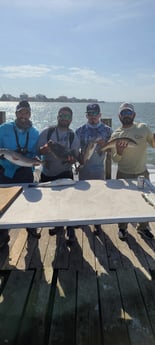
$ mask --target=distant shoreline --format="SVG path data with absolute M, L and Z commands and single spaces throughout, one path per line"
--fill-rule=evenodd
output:
M 69 100 L 61 101 L 56 99 L 54 100 L 46 100 L 26 99 L 28 102 L 36 102 L 40 103 L 38 102 L 47 103 L 52 103 L 56 102 L 59 103 L 57 102 L 62 103 L 107 103 L 104 101 L 84 100 L 75 100 L 73 101 Z M 20 102 L 21 100 L 22 99 L 8 100 L 1 100 L 0 98 L 0 102 Z
M 15 97 L 9 94 L 4 94 L 0 97 L 0 101 L 3 102 L 18 102 L 23 100 L 27 100 L 29 102 L 52 102 L 71 103 L 105 103 L 105 101 L 99 101 L 98 99 L 88 98 L 89 99 L 84 98 L 80 99 L 75 97 L 68 98 L 70 97 L 64 96 L 60 96 L 56 98 L 48 98 L 44 95 L 39 94 L 33 97 L 29 97 L 27 94 L 23 94 L 18 97 Z

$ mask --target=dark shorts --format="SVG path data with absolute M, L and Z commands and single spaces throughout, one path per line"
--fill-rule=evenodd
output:
M 62 173 L 55 176 L 47 176 L 42 173 L 41 174 L 41 182 L 44 182 L 51 181 L 63 178 L 68 178 L 73 179 L 73 175 L 72 171 L 66 171 L 62 172 Z
M 33 181 L 33 173 L 31 168 L 27 167 L 22 167 L 16 170 L 16 171 L 13 177 L 11 178 L 5 176 L 4 174 L 4 170 L 1 166 L 0 173 L 0 183 L 3 184 L 26 183 L 32 183 Z

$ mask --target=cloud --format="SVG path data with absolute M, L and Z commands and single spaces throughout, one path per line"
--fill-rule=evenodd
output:
M 35 78 L 41 77 L 47 75 L 50 71 L 51 70 L 49 67 L 42 65 L 37 66 L 27 65 L 22 65 L 20 66 L 6 66 L 4 67 L 0 66 L 0 74 L 4 77 L 13 79 L 20 78 L 30 78 L 37 77 Z
M 6 78 L 14 79 L 23 78 L 27 79 L 30 78 L 36 78 L 49 77 L 49 78 L 69 83 L 88 83 L 92 82 L 97 84 L 97 83 L 106 85 L 110 85 L 113 83 L 111 79 L 106 78 L 102 75 L 98 75 L 96 71 L 92 69 L 86 67 L 82 68 L 76 67 L 65 68 L 64 66 L 60 66 L 52 65 L 53 66 L 41 65 L 36 66 L 30 65 L 21 65 L 19 66 L 0 66 L 0 73 L 1 77 Z
M 51 79 L 67 83 L 74 84 L 80 84 L 78 85 L 85 84 L 91 84 L 92 82 L 92 85 L 97 84 L 95 85 L 99 84 L 101 85 L 108 86 L 113 85 L 113 80 L 109 78 L 107 78 L 102 75 L 98 75 L 98 73 L 92 69 L 86 67 L 82 68 L 76 67 L 65 68 L 61 67 L 62 71 L 60 74 L 58 68 L 57 71 L 59 73 L 55 73 L 56 69 L 51 68 L 51 72 L 49 75 L 49 76 Z

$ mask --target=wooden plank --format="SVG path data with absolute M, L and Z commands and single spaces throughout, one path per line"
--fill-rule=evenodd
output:
M 83 268 L 86 270 L 91 271 L 89 270 L 95 271 L 95 262 L 94 241 L 93 226 L 83 226 Z
M 42 228 L 40 232 L 41 236 L 39 240 L 37 242 L 36 240 L 36 245 L 33 252 L 32 253 L 31 259 L 29 264 L 29 268 L 33 269 L 34 268 L 40 269 L 43 268 L 44 259 L 45 257 L 48 245 L 49 239 L 48 229 L 46 228 Z
M 45 268 L 53 266 L 52 267 L 54 268 L 55 264 L 54 266 L 56 252 L 57 248 L 57 237 L 56 235 L 52 236 L 49 236 L 47 233 L 47 228 L 46 231 L 46 235 L 48 239 L 48 244 L 46 252 L 44 258 L 43 264 Z
M 121 299 L 117 277 L 116 272 L 113 271 L 108 274 L 101 274 L 98 276 L 99 288 L 100 304 L 101 316 L 102 332 L 104 341 L 104 345 L 130 345 L 127 328 L 125 322 L 123 306 L 122 307 Z
M 51 289 L 54 287 L 51 285 L 53 276 L 53 271 L 52 267 L 49 267 L 44 270 L 37 270 L 34 278 L 29 297 L 24 313 L 16 341 L 16 345 L 35 345 L 35 344 L 39 345 L 48 344 L 45 342 L 46 334 L 46 330 L 48 322 L 47 317 L 50 300 Z
M 107 254 L 105 240 L 104 231 L 104 227 L 102 224 L 102 231 L 100 232 L 98 236 L 95 236 L 94 241 L 95 259 L 95 270 L 98 272 L 107 273 L 105 272 L 109 271 L 109 267 Z
M 155 284 L 154 280 L 151 279 L 151 275 L 146 277 L 140 270 L 136 269 L 136 274 L 139 284 L 141 293 L 142 293 L 144 304 L 148 314 L 150 323 L 153 331 L 154 336 L 155 338 Z M 155 339 L 154 342 L 155 344 Z
M 76 272 L 71 270 L 59 270 L 58 275 L 57 283 L 57 287 L 54 304 L 52 319 L 50 334 L 48 343 L 45 343 L 51 345 L 56 345 L 60 344 L 63 345 L 70 344 L 75 344 L 75 321 L 76 299 Z
M 134 269 L 123 269 L 117 270 L 122 299 L 125 311 L 125 318 L 128 329 L 131 345 L 147 345 L 145 344 L 153 345 L 155 344 L 155 340 L 145 307 L 143 301 L 135 273 Z
M 143 255 L 144 255 L 149 267 L 149 269 L 154 270 L 155 270 L 155 241 L 153 240 L 150 241 L 150 240 L 142 238 L 138 233 L 138 237 L 140 245 L 141 246 L 143 251 Z M 154 235 L 155 238 L 155 231 L 153 227 L 154 226 L 153 224 L 155 223 L 151 223 L 150 226 Z
M 77 316 L 76 339 L 76 344 L 80 345 L 84 345 L 88 344 L 91 345 L 95 345 L 93 344 L 99 345 L 103 344 L 101 337 L 100 320 L 99 310 L 98 295 L 97 285 L 96 272 L 87 271 L 83 271 L 78 273 L 78 278 L 77 301 Z
M 9 260 L 8 262 L 8 258 L 5 262 L 3 266 L 3 269 L 15 269 L 17 268 L 17 264 L 22 251 L 25 245 L 27 238 L 27 233 L 25 229 L 20 229 L 19 233 L 18 231 L 18 236 L 15 241 L 11 249 L 10 248 L 9 256 Z
M 11 229 L 9 232 L 10 237 L 10 241 L 9 241 L 8 245 L 5 246 L 1 249 L 0 254 L 0 269 L 3 270 L 4 270 L 6 265 L 7 269 L 13 269 L 13 267 L 10 263 L 10 259 L 9 254 L 18 236 L 20 230 L 15 229 Z M 14 268 L 16 269 L 15 266 Z
M 65 236 L 65 229 L 61 231 L 59 231 L 57 235 L 51 237 L 53 242 L 54 238 L 55 238 L 55 241 L 53 249 L 51 251 L 53 259 L 52 258 L 53 266 L 54 268 L 59 269 L 67 269 L 69 265 L 69 249 L 67 246 Z M 45 260 L 44 264 L 47 265 L 47 260 Z M 51 248 L 48 248 L 48 252 L 50 249 Z M 52 246 L 52 241 L 51 244 Z M 50 261 L 51 263 L 51 258 Z
M 0 111 L 0 125 L 5 122 L 6 122 L 6 112 L 4 111 Z
M 6 210 L 18 196 L 21 192 L 23 188 L 20 186 L 11 186 L 9 187 L 0 187 L 0 215 L 3 214 Z
M 16 265 L 17 269 L 26 270 L 31 268 L 35 269 L 34 264 L 32 268 L 31 266 L 31 262 L 33 254 L 36 249 L 38 249 L 38 239 L 36 238 L 31 238 L 27 236 L 27 240 L 24 246 L 20 256 Z M 39 249 L 38 251 L 38 265 L 39 267 L 40 259 L 39 261 L 40 256 L 39 253 Z
M 118 267 L 122 267 L 121 252 L 118 247 L 117 238 L 117 236 L 118 228 L 116 224 L 114 225 L 109 224 L 107 225 L 104 224 L 103 226 L 104 232 L 105 242 L 107 253 L 109 265 L 109 269 L 111 270 L 115 270 Z
M 83 265 L 83 247 L 82 249 L 83 241 L 83 231 L 80 227 L 75 229 L 75 238 L 76 238 L 74 243 L 70 246 L 69 263 L 69 269 L 74 270 L 81 270 Z
M 8 343 L 11 345 L 15 344 L 18 329 L 19 329 L 21 317 L 23 313 L 33 277 L 33 271 L 28 271 L 24 272 L 20 271 L 12 271 L 3 290 L 1 295 L 0 312 L 0 344 Z
M 149 267 L 147 259 L 147 249 L 151 254 L 151 251 L 145 242 L 138 233 L 134 226 L 133 226 L 130 224 L 129 223 L 128 230 L 128 234 L 127 241 L 132 254 L 132 262 L 134 267 L 139 267 L 140 270 L 142 266 L 146 271 L 147 272 L 149 272 Z M 125 268 L 125 265 L 124 266 Z

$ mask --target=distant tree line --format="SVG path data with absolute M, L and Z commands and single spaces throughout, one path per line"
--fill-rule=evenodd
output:
M 25 93 L 23 93 L 18 96 L 20 97 L 15 97 L 10 94 L 2 94 L 1 98 L 0 96 L 0 101 L 19 101 L 24 99 L 25 100 L 32 102 L 69 102 L 78 102 L 95 103 L 99 101 L 96 99 L 89 98 L 89 99 L 84 98 L 80 99 L 75 97 L 68 98 L 67 96 L 60 96 L 56 98 L 49 98 L 42 94 L 38 94 L 33 97 L 31 97 L 27 94 Z

